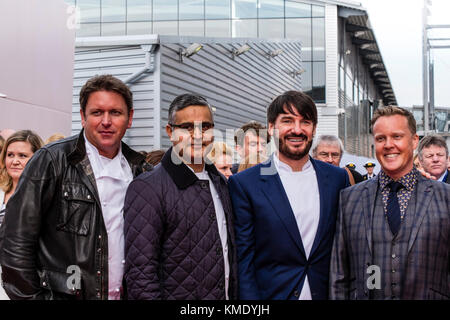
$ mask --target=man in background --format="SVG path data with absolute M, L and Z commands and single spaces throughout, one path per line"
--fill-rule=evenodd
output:
M 447 159 L 449 154 L 447 145 L 445 140 L 442 136 L 436 135 L 428 135 L 421 139 L 418 148 L 418 157 L 422 167 L 424 171 L 430 174 L 434 178 L 439 181 L 450 183 L 449 171 L 447 165 Z
M 375 177 L 374 171 L 374 167 L 377 165 L 375 163 L 371 161 L 367 161 L 364 165 L 365 170 L 366 168 L 367 174 L 363 175 L 363 180 L 366 180 L 371 179 Z
M 239 164 L 241 162 L 245 162 L 246 157 L 250 157 L 249 161 L 251 162 L 253 156 L 255 164 L 258 157 L 259 159 L 259 155 L 266 156 L 267 148 L 267 144 L 269 140 L 267 133 L 267 128 L 260 123 L 256 121 L 251 121 L 244 124 L 241 128 L 237 130 L 234 137 L 236 150 L 240 158 L 240 162 L 239 162 L 232 165 L 231 172 L 234 174 L 238 172 Z
M 314 142 L 312 149 L 312 154 L 315 159 L 323 161 L 338 167 L 341 161 L 344 151 L 343 145 L 341 140 L 337 136 L 333 135 L 320 135 Z M 349 177 L 350 184 L 353 185 L 357 182 L 355 181 L 362 182 L 362 177 L 359 173 L 354 170 L 349 169 L 348 167 L 344 167 Z

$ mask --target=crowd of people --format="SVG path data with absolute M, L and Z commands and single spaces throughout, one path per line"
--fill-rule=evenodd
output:
M 2 130 L 0 142 L 0 262 L 2 269 L 3 299 L 62 299 L 237 300 L 416 299 L 450 299 L 450 159 L 446 141 L 436 134 L 419 139 L 414 118 L 408 110 L 394 106 L 386 106 L 375 110 L 371 125 L 377 159 L 381 169 L 374 175 L 375 162 L 365 163 L 367 174 L 361 176 L 350 163 L 340 168 L 344 148 L 340 139 L 332 135 L 316 136 L 318 117 L 316 105 L 308 95 L 297 91 L 288 91 L 276 97 L 267 108 L 267 127 L 255 121 L 248 122 L 236 131 L 233 148 L 223 141 L 214 141 L 214 115 L 207 99 L 195 94 L 181 94 L 170 103 L 166 131 L 172 146 L 167 150 L 135 151 L 121 140 L 133 123 L 133 94 L 121 80 L 109 75 L 100 75 L 89 79 L 80 90 L 81 133 L 71 137 L 56 135 L 45 142 L 31 130 Z M 240 161 L 233 161 L 235 153 Z

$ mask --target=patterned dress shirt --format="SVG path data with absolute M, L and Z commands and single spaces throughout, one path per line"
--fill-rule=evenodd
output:
M 403 220 L 408 204 L 415 186 L 417 185 L 419 171 L 414 167 L 411 171 L 399 179 L 397 182 L 401 183 L 404 187 L 398 191 L 397 196 L 399 203 L 400 210 L 401 214 L 401 219 Z M 388 197 L 390 190 L 388 184 L 394 180 L 381 170 L 379 177 L 379 187 L 382 191 L 382 198 L 384 210 L 385 215 L 387 215 L 387 203 Z

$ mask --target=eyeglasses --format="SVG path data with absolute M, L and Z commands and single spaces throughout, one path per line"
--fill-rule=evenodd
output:
M 340 158 L 340 154 L 338 153 L 331 153 L 321 152 L 320 151 L 319 156 L 325 158 L 329 158 L 330 156 L 334 159 L 338 159 Z
M 191 133 L 193 133 L 195 128 L 195 127 L 200 128 L 201 128 L 202 133 L 203 133 L 213 128 L 214 128 L 214 123 L 208 122 L 197 122 L 199 123 L 185 122 L 187 123 L 175 124 L 169 123 L 170 126 L 174 128 L 178 128 L 189 131 Z

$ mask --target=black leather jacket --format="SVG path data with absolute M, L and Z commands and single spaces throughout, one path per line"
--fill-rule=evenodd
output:
M 2 274 L 5 291 L 11 299 L 108 299 L 108 240 L 94 175 L 86 153 L 83 131 L 78 136 L 74 136 L 43 147 L 35 153 L 23 172 L 14 195 L 9 200 L 1 232 L 3 237 L 1 254 Z M 145 163 L 143 156 L 122 143 L 122 153 L 128 161 L 135 177 L 144 170 L 151 170 L 152 166 Z

